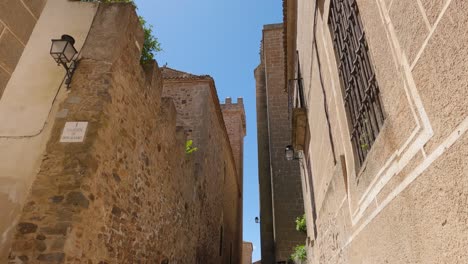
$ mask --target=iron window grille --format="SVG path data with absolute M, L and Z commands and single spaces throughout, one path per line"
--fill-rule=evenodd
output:
M 366 39 L 356 0 L 331 0 L 330 7 L 330 14 L 328 22 L 333 40 L 334 47 L 347 115 L 352 143 L 359 167 L 361 166 L 375 141 L 383 125 L 384 119 L 382 104 L 379 95 L 380 93 L 373 66 L 368 53 L 369 48 Z

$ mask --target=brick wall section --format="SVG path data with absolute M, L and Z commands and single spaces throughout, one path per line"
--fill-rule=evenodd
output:
M 258 165 L 260 205 L 260 225 L 261 247 L 261 258 L 264 263 L 274 263 L 275 253 L 273 227 L 273 218 L 272 197 L 270 164 L 269 139 L 267 105 L 265 74 L 265 68 L 263 62 L 255 69 L 256 89 L 256 100 L 257 122 L 258 161 Z
M 199 251 L 210 255 L 197 257 L 197 263 L 204 263 L 210 260 L 217 260 L 211 263 L 239 263 L 241 258 L 242 242 L 242 170 L 239 174 L 236 163 L 235 150 L 240 148 L 232 145 L 231 135 L 228 130 L 239 123 L 230 123 L 230 120 L 223 121 L 221 109 L 214 85 L 213 80 L 208 76 L 199 76 L 193 75 L 168 68 L 163 68 L 164 84 L 163 95 L 172 98 L 176 104 L 178 118 L 177 123 L 182 126 L 188 137 L 194 141 L 193 145 L 199 149 L 194 153 L 195 171 L 195 176 L 197 188 L 202 195 L 202 214 L 200 218 L 200 224 L 210 231 L 208 233 L 201 228 L 198 243 Z M 223 228 L 222 243 L 220 244 L 221 236 L 220 232 Z
M 229 137 L 230 143 L 232 148 L 238 174 L 239 182 L 242 182 L 243 168 L 243 141 L 246 134 L 246 128 L 245 113 L 244 106 L 242 97 L 237 99 L 237 103 L 232 103 L 232 98 L 226 98 L 224 104 L 221 104 L 222 114 L 223 112 L 223 117 Z
M 201 139 L 203 130 L 200 126 L 200 121 L 204 118 L 203 114 L 207 96 L 209 96 L 209 86 L 206 82 L 186 81 L 180 81 L 182 82 L 175 81 L 165 78 L 163 93 L 164 97 L 172 98 L 175 104 L 177 111 L 177 126 L 183 127 L 188 137 L 194 141 L 194 146 L 198 146 Z M 163 74 L 164 76 L 166 71 L 163 67 Z
M 295 219 L 304 213 L 299 165 L 297 161 L 286 161 L 284 154 L 284 150 L 286 146 L 291 144 L 291 129 L 288 111 L 288 95 L 284 91 L 285 84 L 284 75 L 283 34 L 283 29 L 282 24 L 264 26 L 263 32 L 262 55 L 262 63 L 265 73 L 266 95 L 268 123 L 268 135 L 261 135 L 269 138 L 269 150 L 271 171 L 274 223 L 274 232 L 276 261 L 286 261 L 293 251 L 293 247 L 299 244 L 304 244 L 305 239 L 304 235 L 295 230 Z
M 35 25 L 44 7 L 47 0 L 4 0 L 0 2 L 0 98 L 20 58 L 25 46 L 27 43 Z
M 243 226 L 242 227 L 243 217 L 243 207 L 242 203 L 243 193 L 242 195 L 243 187 L 243 160 L 244 138 L 246 134 L 246 124 L 244 104 L 242 98 L 238 98 L 236 103 L 232 103 L 231 98 L 226 98 L 225 103 L 221 105 L 224 122 L 229 139 L 236 166 L 237 176 L 237 181 L 239 184 L 240 191 L 237 195 L 240 201 L 236 208 L 237 208 L 238 213 L 236 217 L 237 221 L 238 238 L 242 240 Z M 231 205 L 226 204 L 225 211 L 230 211 Z M 241 251 L 239 255 L 243 255 Z M 236 261 L 231 263 L 237 263 Z
M 250 242 L 243 242 L 242 260 L 241 264 L 252 264 L 252 260 L 253 244 Z
M 162 75 L 156 65 L 148 65 L 143 69 L 139 63 L 139 52 L 135 40 L 142 45 L 143 33 L 134 9 L 126 4 L 100 4 L 89 37 L 82 50 L 83 58 L 74 76 L 69 98 L 60 108 L 68 110 L 68 116 L 56 120 L 43 163 L 25 206 L 17 230 L 10 255 L 10 263 L 222 263 L 218 254 L 219 240 L 219 226 L 226 222 L 226 237 L 233 243 L 234 261 L 238 261 L 242 241 L 237 229 L 239 210 L 231 210 L 242 206 L 238 186 L 234 180 L 236 172 L 229 144 L 214 104 L 208 104 L 201 112 L 206 118 L 197 121 L 205 130 L 200 132 L 199 151 L 187 156 L 184 149 L 187 136 L 183 127 L 177 125 L 177 110 L 171 98 L 161 98 L 163 88 Z M 88 129 L 84 143 L 60 143 L 59 138 L 66 121 L 89 121 Z M 226 164 L 228 175 L 224 190 L 222 183 L 223 165 L 230 155 L 232 160 Z M 204 98 L 204 102 L 214 101 L 209 93 L 203 91 L 197 99 Z M 229 203 L 231 216 L 223 210 Z

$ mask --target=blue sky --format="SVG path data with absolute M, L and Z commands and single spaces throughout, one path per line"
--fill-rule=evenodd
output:
M 259 215 L 256 120 L 255 95 L 255 82 L 253 71 L 259 63 L 259 52 L 263 24 L 282 23 L 282 0 L 276 0 L 165 0 L 136 0 L 139 14 L 143 16 L 149 24 L 153 25 L 155 34 L 162 45 L 163 51 L 157 54 L 156 58 L 160 66 L 167 63 L 169 67 L 196 74 L 208 74 L 214 78 L 220 100 L 230 96 L 235 101 L 237 97 L 243 97 L 247 116 L 247 134 L 244 145 L 244 240 L 254 243 L 253 261 L 260 259 L 260 248 L 259 225 L 254 223 L 254 218 Z

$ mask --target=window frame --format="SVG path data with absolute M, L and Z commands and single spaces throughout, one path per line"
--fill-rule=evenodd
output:
M 345 109 L 356 168 L 358 170 L 364 165 L 370 152 L 382 129 L 385 119 L 383 106 L 380 96 L 380 91 L 371 57 L 369 53 L 369 48 L 356 0 L 330 0 L 329 13 L 327 18 L 337 65 L 342 94 L 345 105 Z

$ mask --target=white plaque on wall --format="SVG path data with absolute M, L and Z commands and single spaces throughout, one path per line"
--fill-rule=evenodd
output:
M 88 122 L 66 122 L 60 140 L 60 142 L 83 142 L 88 124 Z

